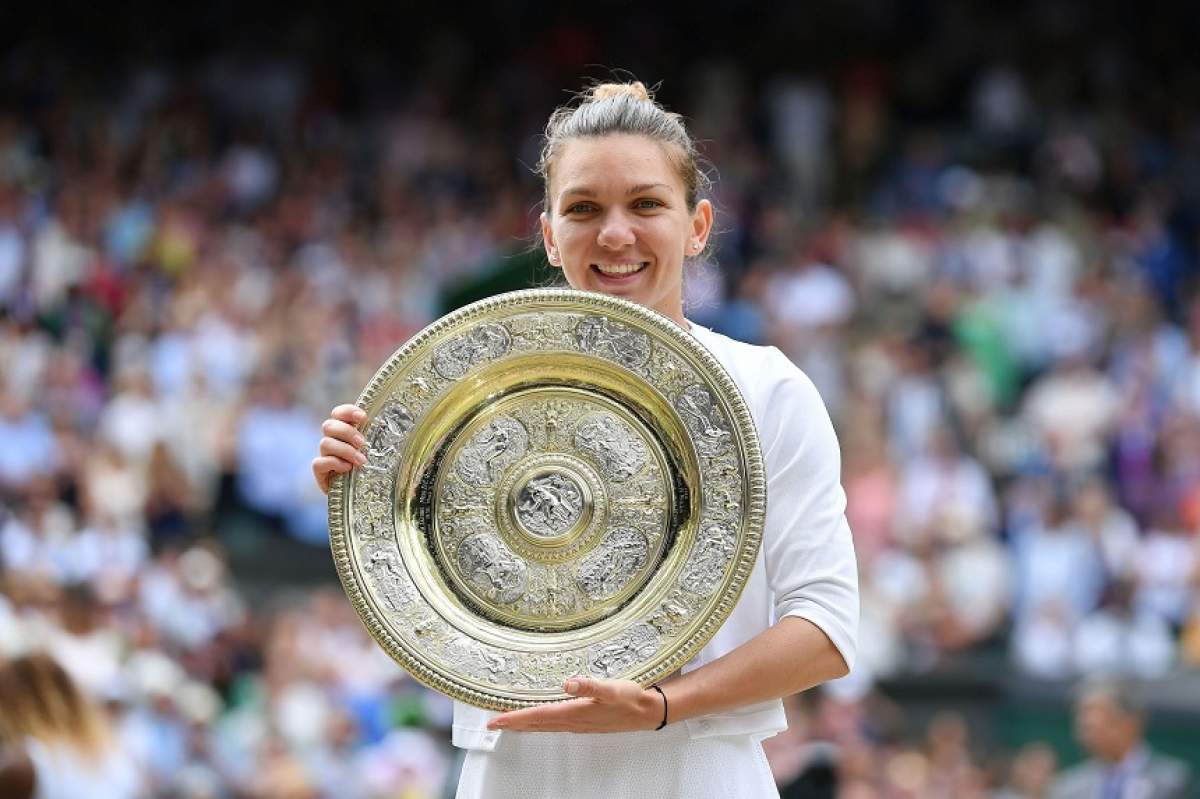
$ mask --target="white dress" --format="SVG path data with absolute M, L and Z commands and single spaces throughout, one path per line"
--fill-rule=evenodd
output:
M 92 799 L 134 799 L 144 795 L 140 776 L 132 760 L 116 746 L 97 759 L 90 758 L 70 746 L 46 744 L 36 738 L 26 738 L 25 749 L 34 767 L 35 777 L 34 799 L 78 799 L 83 796 Z
M 827 635 L 849 665 L 853 665 L 859 608 L 857 571 L 840 479 L 840 452 L 829 416 L 813 383 L 776 348 L 743 344 L 694 324 L 690 330 L 730 374 L 747 401 L 760 436 L 768 479 L 768 502 L 762 549 L 748 582 L 731 615 L 705 647 L 682 669 L 686 673 L 723 655 L 762 632 L 780 618 L 791 615 L 809 619 Z M 735 799 L 778 795 L 760 741 L 787 728 L 782 702 L 778 699 L 670 725 L 662 731 L 594 735 L 487 731 L 486 724 L 496 713 L 455 702 L 453 744 L 467 749 L 457 799 L 544 799 L 641 796 Z

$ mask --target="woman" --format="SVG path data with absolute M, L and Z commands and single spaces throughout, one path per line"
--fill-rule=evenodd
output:
M 651 690 L 624 680 L 569 679 L 563 689 L 576 699 L 497 715 L 456 703 L 454 744 L 467 749 L 459 797 L 614 796 L 760 797 L 777 794 L 759 741 L 787 727 L 780 698 L 846 674 L 853 659 L 858 611 L 857 575 L 841 485 L 839 450 L 829 417 L 812 383 L 776 349 L 744 345 L 689 322 L 683 315 L 682 282 L 684 263 L 704 250 L 714 222 L 711 203 L 699 196 L 704 183 L 694 144 L 677 115 L 664 111 L 639 83 L 598 85 L 579 105 L 559 108 L 549 120 L 539 171 L 546 187 L 540 226 L 548 259 L 574 288 L 618 296 L 657 310 L 688 331 L 722 363 L 744 394 L 758 428 L 768 475 L 768 509 L 762 552 L 734 612 L 709 643 L 678 676 Z M 324 491 L 333 475 L 365 463 L 362 409 L 343 404 L 326 420 L 313 474 Z
M 21 745 L 32 767 L 35 799 L 72 799 L 85 796 L 95 799 L 122 799 L 142 795 L 139 776 L 131 760 L 115 745 L 100 708 L 87 698 L 63 668 L 49 656 L 39 653 L 18 658 L 0 666 L 0 740 Z

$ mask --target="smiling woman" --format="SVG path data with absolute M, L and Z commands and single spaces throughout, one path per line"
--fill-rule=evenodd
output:
M 713 224 L 711 203 L 704 199 L 689 206 L 686 186 L 663 149 L 668 146 L 642 135 L 614 134 L 598 137 L 573 139 L 558 149 L 548 187 L 549 200 L 541 218 L 544 243 L 551 264 L 562 268 L 571 286 L 627 298 L 653 308 L 686 327 L 682 303 L 682 269 L 686 257 L 701 252 Z
M 812 383 L 776 349 L 744 345 L 689 322 L 683 314 L 682 277 L 685 261 L 703 251 L 714 223 L 711 203 L 700 196 L 705 184 L 693 143 L 679 117 L 662 109 L 640 83 L 599 85 L 577 104 L 558 109 L 550 119 L 539 169 L 545 188 L 541 227 L 547 255 L 573 288 L 622 297 L 656 310 L 686 330 L 722 364 L 745 397 L 761 441 L 767 476 L 767 508 L 761 553 L 730 616 L 699 654 L 674 678 L 647 689 L 630 680 L 571 678 L 562 689 L 575 699 L 499 714 L 455 703 L 453 743 L 467 750 L 458 797 L 719 797 L 729 799 L 777 795 L 760 740 L 787 727 L 780 698 L 847 673 L 854 656 L 858 611 L 857 573 L 840 480 L 840 452 L 828 414 Z M 367 415 L 354 405 L 341 405 L 327 419 L 313 471 L 324 491 L 332 475 L 363 465 L 366 441 L 358 429 Z M 528 512 L 544 510 L 531 494 Z M 695 406 L 694 412 L 702 423 L 706 408 Z M 570 513 L 554 524 L 572 524 Z

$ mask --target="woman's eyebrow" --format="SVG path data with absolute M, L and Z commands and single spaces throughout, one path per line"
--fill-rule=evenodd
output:
M 560 192 L 560 197 L 576 196 L 595 198 L 598 192 L 586 186 L 572 186 L 564 189 Z M 628 195 L 633 195 L 648 191 L 659 189 L 671 190 L 671 185 L 660 182 L 654 183 L 643 183 L 637 184 L 629 188 L 626 193 Z
M 638 184 L 632 187 L 628 190 L 627 195 L 632 195 L 656 189 L 665 189 L 670 191 L 671 187 L 667 184 L 659 182 L 660 183 L 648 183 Z

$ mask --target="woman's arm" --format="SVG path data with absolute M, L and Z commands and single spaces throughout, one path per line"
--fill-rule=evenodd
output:
M 848 673 L 846 662 L 827 636 L 815 625 L 803 618 L 789 616 L 725 655 L 693 671 L 661 684 L 669 707 L 668 723 L 783 697 Z M 663 697 L 630 681 L 574 678 L 566 683 L 565 690 L 577 699 L 505 713 L 494 718 L 488 725 L 490 729 L 602 733 L 655 729 L 663 717 Z

